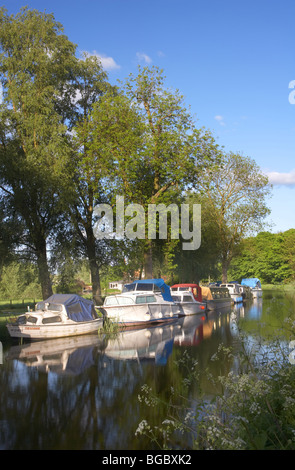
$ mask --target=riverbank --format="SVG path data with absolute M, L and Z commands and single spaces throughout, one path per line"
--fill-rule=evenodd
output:
M 262 290 L 273 290 L 290 291 L 295 290 L 295 283 L 286 284 L 282 284 L 282 283 L 280 284 L 262 284 Z

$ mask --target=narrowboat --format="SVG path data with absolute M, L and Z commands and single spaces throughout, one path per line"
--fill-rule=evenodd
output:
M 232 300 L 228 288 L 220 287 L 216 287 L 208 286 L 210 287 L 201 286 L 202 292 L 202 299 L 206 302 L 206 306 L 207 310 L 213 310 L 221 308 L 230 307 L 232 302 Z

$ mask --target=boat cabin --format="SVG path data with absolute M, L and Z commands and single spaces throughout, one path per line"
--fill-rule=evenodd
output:
M 238 294 L 240 295 L 242 293 L 242 289 L 240 289 L 241 286 L 239 284 L 235 283 L 225 283 L 220 285 L 221 288 L 228 288 L 230 294 Z
M 134 293 L 135 291 L 160 293 L 165 301 L 173 302 L 171 295 L 169 286 L 165 283 L 163 279 L 147 279 L 145 280 L 136 280 L 131 283 L 124 286 L 122 293 Z
M 202 292 L 201 287 L 197 284 L 183 283 L 181 284 L 176 284 L 172 286 L 170 290 L 172 295 L 177 293 L 178 292 L 190 292 L 192 293 L 195 300 L 199 302 L 202 302 Z

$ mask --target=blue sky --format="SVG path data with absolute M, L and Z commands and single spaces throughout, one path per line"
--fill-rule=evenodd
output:
M 2 3 L 10 13 L 16 13 L 24 5 L 54 14 L 56 20 L 62 23 L 66 34 L 72 42 L 77 43 L 77 51 L 86 51 L 99 55 L 112 83 L 125 78 L 131 73 L 136 73 L 138 64 L 158 66 L 164 70 L 167 86 L 179 89 L 197 120 L 198 125 L 211 129 L 217 141 L 227 151 L 239 152 L 254 159 L 273 184 L 272 198 L 267 202 L 272 212 L 269 221 L 273 223 L 271 230 L 277 232 L 295 228 L 295 211 L 292 206 L 295 201 L 295 106 L 289 96 L 293 89 L 288 86 L 295 78 L 295 23 L 295 0 L 206 0 L 59 0 L 9 0 Z

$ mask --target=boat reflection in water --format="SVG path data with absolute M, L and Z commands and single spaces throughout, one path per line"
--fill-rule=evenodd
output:
M 149 360 L 154 361 L 156 365 L 164 365 L 172 351 L 175 334 L 181 329 L 181 320 L 172 324 L 167 324 L 141 329 L 128 330 L 120 332 L 112 339 L 106 335 L 88 335 L 84 337 L 68 338 L 64 338 L 40 341 L 11 347 L 6 357 L 6 360 L 17 360 L 22 362 L 28 366 L 37 368 L 40 371 L 47 373 L 52 372 L 61 375 L 76 375 L 94 364 L 98 355 L 102 355 L 107 359 L 144 361 Z
M 79 374 L 96 363 L 98 356 L 102 359 L 106 360 L 142 362 L 150 361 L 157 365 L 165 365 L 173 350 L 173 346 L 197 346 L 205 339 L 209 338 L 215 330 L 219 328 L 226 321 L 227 315 L 214 312 L 208 314 L 187 316 L 179 318 L 173 323 L 157 325 L 146 328 L 124 330 L 112 336 L 104 334 L 92 334 L 87 336 L 63 338 L 39 341 L 11 347 L 8 352 L 6 359 L 17 360 L 28 366 L 36 368 L 40 371 L 47 373 L 51 372 L 60 375 L 75 375 Z
M 77 375 L 95 363 L 95 357 L 100 351 L 104 349 L 104 338 L 100 339 L 97 334 L 89 334 L 89 335 L 65 338 L 54 339 L 28 343 L 16 346 L 12 346 L 8 351 L 6 359 L 15 360 L 19 360 L 28 366 L 37 368 L 40 371 L 47 373 L 52 372 L 61 375 Z
M 108 358 L 119 360 L 147 361 L 146 360 L 154 361 L 156 365 L 165 365 L 172 351 L 175 336 L 178 334 L 182 327 L 182 319 L 180 319 L 172 324 L 165 324 L 143 329 L 133 330 L 126 330 L 118 334 L 115 339 L 108 340 L 104 353 Z

